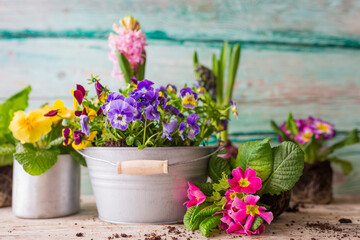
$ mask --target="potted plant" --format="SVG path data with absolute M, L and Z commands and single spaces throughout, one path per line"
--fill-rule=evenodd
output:
M 279 126 L 272 120 L 271 125 L 275 132 L 279 134 L 279 141 L 291 141 L 299 145 L 303 150 L 305 154 L 305 165 L 303 174 L 299 181 L 292 190 L 292 202 L 311 203 L 323 204 L 330 203 L 333 197 L 332 190 L 332 178 L 333 172 L 330 163 L 340 164 L 344 174 L 349 174 L 352 170 L 352 165 L 349 161 L 341 159 L 332 153 L 337 150 L 346 146 L 354 144 L 359 142 L 358 131 L 354 129 L 342 140 L 332 144 L 328 144 L 329 140 L 333 139 L 336 133 L 334 125 L 320 119 L 310 116 L 306 119 L 293 119 L 291 112 L 286 122 Z
M 230 118 L 230 110 L 238 119 L 238 112 L 236 106 L 236 102 L 231 100 L 235 84 L 237 72 L 239 66 L 241 54 L 241 47 L 239 42 L 234 45 L 224 42 L 221 49 L 219 57 L 214 54 L 212 56 L 212 70 L 199 62 L 197 51 L 194 52 L 193 61 L 193 65 L 195 74 L 196 86 L 205 88 L 210 94 L 218 106 L 227 106 L 230 104 L 231 108 L 226 113 L 227 118 Z M 236 159 L 237 153 L 237 147 L 234 146 L 228 136 L 228 127 L 220 133 L 220 137 L 221 143 L 227 151 L 220 156 L 226 160 L 230 160 L 231 157 Z M 225 81 L 225 77 L 227 74 L 227 81 Z
M 28 96 L 31 90 L 30 85 L 28 87 L 19 92 L 7 99 L 4 103 L 0 104 L 0 207 L 3 207 L 11 205 L 12 195 L 12 174 L 13 154 L 15 151 L 16 140 L 14 138 L 8 128 L 11 120 L 15 111 L 24 110 L 28 107 Z
M 269 224 L 283 209 L 277 209 L 278 204 L 277 201 L 270 201 L 266 195 L 278 195 L 291 189 L 300 178 L 304 165 L 304 154 L 300 147 L 291 142 L 284 142 L 275 147 L 271 147 L 269 142 L 272 138 L 268 138 L 263 140 L 247 142 L 239 145 L 237 158 L 229 162 L 215 155 L 210 160 L 208 173 L 213 182 L 211 183 L 189 183 L 188 195 L 189 199 L 186 203 L 188 209 L 184 217 L 184 224 L 190 230 L 195 230 L 199 229 L 204 236 L 208 237 L 214 234 L 218 229 L 224 230 L 228 233 L 234 233 L 251 235 L 256 234 L 262 234 L 265 228 L 263 224 L 265 222 Z
M 62 129 L 67 125 L 74 116 L 73 110 L 65 107 L 63 101 L 57 100 L 53 106 L 47 104 L 41 108 L 32 111 L 28 113 L 21 111 L 15 112 L 9 127 L 15 139 L 19 141 L 16 146 L 16 151 L 14 155 L 13 178 L 13 195 L 12 208 L 13 212 L 17 217 L 28 218 L 46 218 L 59 217 L 75 213 L 79 210 L 80 186 L 80 168 L 78 162 L 85 164 L 83 158 L 70 147 L 63 146 Z

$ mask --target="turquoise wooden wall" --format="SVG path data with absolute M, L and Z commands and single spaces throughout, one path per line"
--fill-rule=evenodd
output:
M 274 0 L 191 0 L 155 0 L 151 1 L 141 0 L 126 1 L 114 0 L 105 1 L 97 0 L 88 1 L 82 0 L 0 0 L 0 101 L 29 84 L 33 87 L 29 108 L 35 108 L 45 102 L 51 102 L 59 98 L 70 104 L 71 100 L 69 89 L 77 83 L 85 84 L 85 80 L 91 73 L 99 75 L 107 85 L 116 89 L 123 84 L 110 76 L 112 64 L 107 57 L 107 37 L 111 29 L 112 24 L 127 14 L 131 14 L 139 20 L 148 40 L 147 78 L 159 84 L 170 82 L 179 86 L 193 80 L 192 67 L 192 54 L 195 49 L 199 52 L 201 61 L 210 64 L 211 53 L 217 53 L 223 40 L 242 42 L 242 57 L 234 97 L 238 103 L 240 120 L 232 119 L 231 127 L 232 139 L 238 143 L 246 140 L 262 138 L 273 134 L 268 123 L 271 118 L 279 122 L 286 118 L 288 112 L 292 111 L 296 117 L 305 117 L 311 114 L 327 120 L 335 124 L 340 131 L 340 137 L 353 128 L 360 127 L 360 0 L 290 0 L 286 1 Z M 341 151 L 342 157 L 351 159 L 356 164 L 356 170 L 345 179 L 337 179 L 336 192 L 341 193 L 360 193 L 360 146 L 355 146 Z

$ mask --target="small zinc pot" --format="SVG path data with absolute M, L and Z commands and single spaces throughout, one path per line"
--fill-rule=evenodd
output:
M 4 167 L 0 167 L 0 207 L 4 207 L 9 206 L 11 205 L 12 193 L 12 180 L 13 166 L 2 166 Z
M 13 174 L 13 190 L 12 209 L 15 216 L 22 218 L 32 218 L 36 219 L 45 218 L 52 218 L 65 216 L 73 214 L 79 211 L 80 205 L 80 165 L 69 155 L 59 155 L 57 162 L 51 169 L 41 175 L 35 176 L 28 174 L 18 162 L 14 159 Z
M 187 199 L 187 194 L 188 182 L 205 182 L 207 179 L 207 171 L 208 161 L 212 154 L 216 153 L 217 147 L 165 147 L 140 149 L 129 147 L 90 147 L 82 150 L 88 166 L 90 177 L 100 219 L 107 222 L 119 224 L 165 224 L 181 222 L 186 211 L 184 203 Z
M 299 203 L 327 204 L 333 201 L 333 197 L 332 186 L 333 172 L 329 161 L 324 161 L 322 162 L 316 162 L 312 164 L 305 163 L 304 167 L 303 174 L 292 190 L 292 195 L 291 200 L 294 204 Z

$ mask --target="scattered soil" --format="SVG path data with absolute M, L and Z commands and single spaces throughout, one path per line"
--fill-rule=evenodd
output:
M 177 234 L 177 235 L 181 234 L 181 231 L 175 227 L 171 226 L 169 226 L 167 227 L 169 235 L 171 233 Z
M 83 237 L 85 235 L 81 232 L 77 233 L 76 232 L 76 237 Z
M 328 223 L 322 223 L 319 222 L 315 223 L 306 223 L 306 227 L 309 228 L 314 228 L 318 230 L 323 233 L 325 233 L 327 231 L 341 232 L 343 231 L 342 229 Z
M 338 222 L 343 223 L 352 223 L 352 220 L 350 219 L 345 218 L 342 218 L 338 220 L 340 221 Z

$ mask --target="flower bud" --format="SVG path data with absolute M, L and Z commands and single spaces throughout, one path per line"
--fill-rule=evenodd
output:
M 129 15 L 127 15 L 127 16 L 120 20 L 121 25 L 128 31 L 129 30 L 140 30 L 140 26 L 139 22 L 136 19 Z

